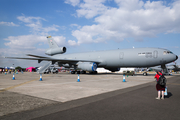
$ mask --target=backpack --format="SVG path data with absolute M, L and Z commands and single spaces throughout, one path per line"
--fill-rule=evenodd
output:
M 157 83 L 162 86 L 166 86 L 167 79 L 164 77 L 164 75 L 157 74 L 160 75 L 159 79 Z

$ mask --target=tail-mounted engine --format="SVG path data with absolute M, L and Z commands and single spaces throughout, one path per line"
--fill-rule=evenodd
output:
M 52 56 L 58 54 L 62 54 L 66 52 L 66 47 L 59 47 L 55 48 L 51 48 L 47 49 L 48 50 L 44 53 L 50 56 Z

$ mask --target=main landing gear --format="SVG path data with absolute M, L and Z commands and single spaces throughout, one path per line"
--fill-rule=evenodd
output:
M 71 74 L 86 74 L 86 71 L 71 71 Z
M 147 72 L 144 72 L 143 75 L 146 76 L 148 75 Z
M 86 71 L 71 71 L 71 74 L 86 74 Z M 89 74 L 97 74 L 97 71 L 91 71 L 93 72 L 89 72 Z

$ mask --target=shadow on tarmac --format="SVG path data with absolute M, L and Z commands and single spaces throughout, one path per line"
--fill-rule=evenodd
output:
M 167 97 L 166 95 L 165 98 L 169 98 L 174 95 L 170 92 L 166 92 L 168 93 Z
M 95 74 L 91 73 L 87 73 L 84 75 L 123 75 L 123 73 L 101 73 Z M 133 76 L 144 76 L 143 73 L 136 73 L 138 74 L 134 74 Z M 155 76 L 155 74 L 149 74 L 146 76 Z M 131 76 L 133 75 L 128 75 Z

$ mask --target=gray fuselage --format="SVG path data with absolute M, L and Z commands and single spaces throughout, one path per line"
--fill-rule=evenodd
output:
M 175 61 L 177 58 L 177 56 L 170 51 L 166 49 L 154 48 L 135 48 L 131 49 L 121 49 L 105 51 L 90 52 L 84 53 L 65 54 L 56 56 L 53 56 L 53 58 L 60 59 L 64 59 L 85 60 L 98 61 L 98 67 L 111 68 L 130 67 L 148 67 L 166 64 Z

